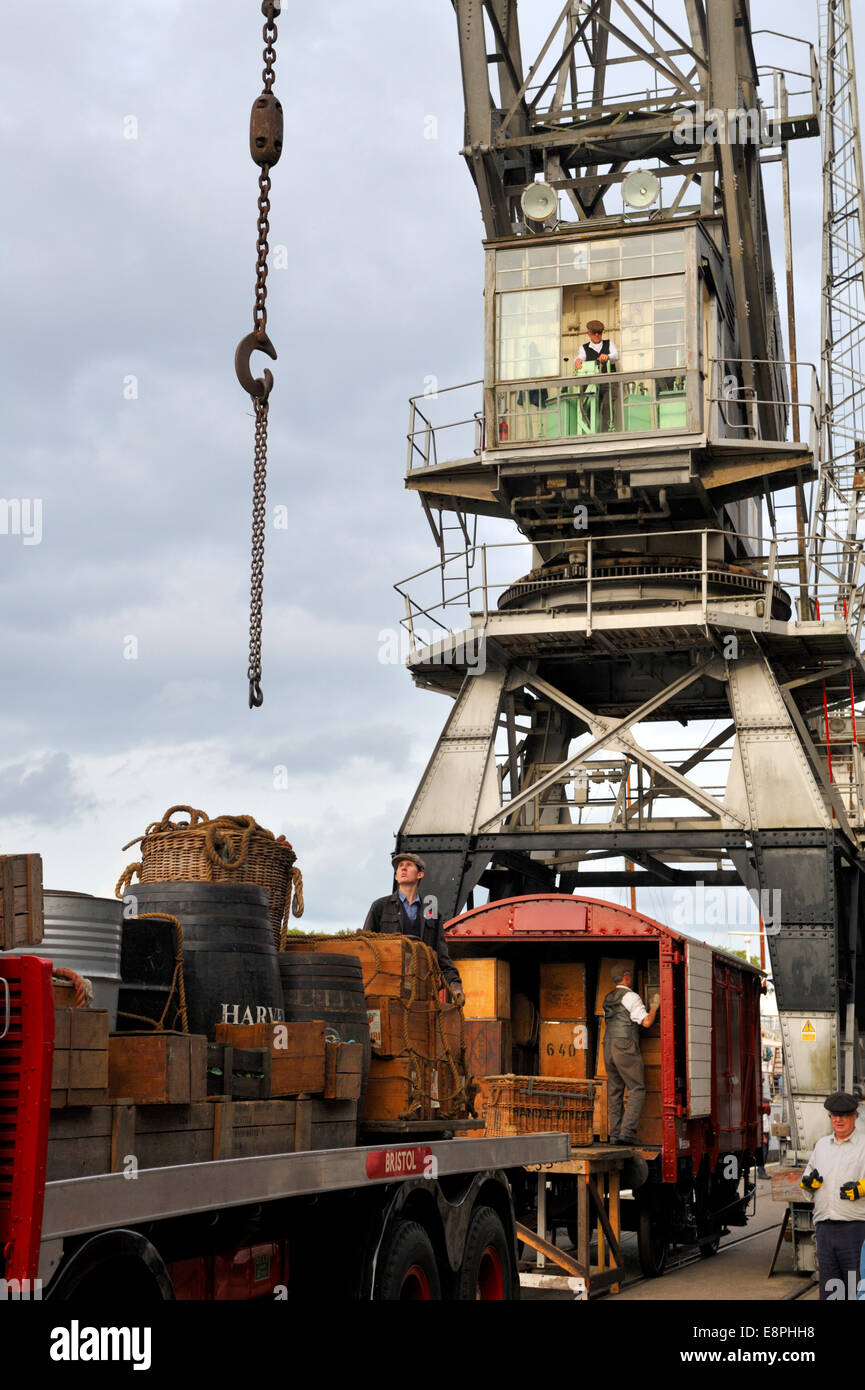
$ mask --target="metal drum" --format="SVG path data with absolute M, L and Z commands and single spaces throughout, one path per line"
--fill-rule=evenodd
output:
M 55 966 L 71 969 L 93 982 L 93 1007 L 108 1010 L 112 1031 L 116 1026 L 120 972 L 122 906 L 116 899 L 99 898 L 85 893 L 45 889 L 44 894 L 44 933 L 42 943 L 28 949 L 27 953 L 49 958 Z
M 268 896 L 263 888 L 249 884 L 195 881 L 133 884 L 124 901 L 138 913 L 123 922 L 122 983 L 118 1020 L 120 1029 L 137 1030 L 161 1019 L 168 1001 L 176 960 L 175 930 L 172 923 L 139 915 L 157 912 L 169 913 L 181 922 L 183 942 L 183 971 L 189 1031 L 211 1036 L 216 1023 L 249 1024 L 283 1019 L 282 990 L 270 920 Z M 165 1027 L 181 1027 L 175 1012 L 177 1000 L 176 990 Z
M 323 1020 L 341 1042 L 360 1042 L 363 1046 L 362 1084 L 364 1092 L 370 1068 L 371 1050 L 368 1015 L 364 992 L 361 962 L 357 957 L 289 951 L 278 955 L 286 1020 Z

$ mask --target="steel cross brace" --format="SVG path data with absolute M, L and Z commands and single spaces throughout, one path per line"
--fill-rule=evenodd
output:
M 653 769 L 668 783 L 680 790 L 685 797 L 717 818 L 722 809 L 716 799 L 657 757 L 641 747 L 626 731 L 631 725 L 638 723 L 713 667 L 720 673 L 723 669 L 717 658 L 713 655 L 699 663 L 691 670 L 622 719 L 615 720 L 602 717 L 580 705 L 544 679 L 526 672 L 514 671 L 526 686 L 554 701 L 584 721 L 594 736 L 588 745 L 500 807 L 497 812 L 479 827 L 479 833 L 490 830 L 545 790 L 560 781 L 563 774 L 583 764 L 590 756 L 604 748 L 612 748 L 626 753 L 640 764 Z M 726 810 L 725 815 L 738 826 L 745 827 L 745 821 Z

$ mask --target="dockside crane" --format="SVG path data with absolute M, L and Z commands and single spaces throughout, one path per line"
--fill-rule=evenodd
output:
M 810 43 L 798 42 L 801 61 L 765 62 L 786 36 L 752 32 L 749 0 L 568 0 L 536 35 L 537 10 L 521 24 L 516 0 L 454 0 L 465 103 L 464 157 L 478 193 L 486 240 L 484 377 L 456 421 L 435 416 L 460 397 L 412 400 L 406 486 L 418 494 L 440 542 L 448 513 L 467 536 L 479 517 L 512 522 L 511 544 L 480 543 L 401 584 L 415 683 L 449 695 L 454 704 L 398 833 L 398 848 L 425 854 L 428 885 L 445 917 L 460 911 L 479 884 L 497 898 L 535 891 L 573 893 L 625 883 L 679 888 L 747 886 L 764 918 L 785 1043 L 794 1149 L 804 1156 L 823 1125 L 826 1092 L 863 1078 L 862 918 L 865 781 L 854 706 L 865 694 L 860 520 L 865 461 L 861 454 L 862 194 L 849 15 L 842 0 L 821 0 L 826 194 L 825 346 L 822 373 L 788 355 L 773 269 L 762 165 L 780 161 L 789 182 L 788 146 L 821 133 L 820 65 Z M 597 320 L 621 351 L 615 374 L 584 358 L 588 324 Z M 738 1084 L 733 1057 L 722 1085 Z M 794 326 L 790 256 L 788 324 Z

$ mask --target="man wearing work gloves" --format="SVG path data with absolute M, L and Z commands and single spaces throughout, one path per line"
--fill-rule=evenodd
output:
M 436 953 L 441 971 L 450 989 L 455 1003 L 462 1005 L 465 1001 L 459 974 L 449 954 L 440 917 L 436 913 L 426 914 L 420 893 L 420 884 L 425 872 L 425 862 L 416 853 L 395 853 L 391 858 L 397 887 L 391 895 L 375 900 L 369 910 L 362 931 L 368 932 L 396 933 L 417 938 Z
M 647 1029 L 654 1024 L 660 1003 L 658 996 L 653 996 L 649 1010 L 633 990 L 631 971 L 622 966 L 612 969 L 611 977 L 615 987 L 603 1000 L 603 1012 L 605 1021 L 604 1056 L 608 1080 L 608 1105 L 611 1143 L 637 1143 L 637 1130 L 645 1099 L 645 1079 L 639 1039 L 641 1027 Z M 627 1089 L 627 1103 L 623 1099 Z
M 835 1092 L 823 1103 L 830 1116 L 833 1133 L 817 1140 L 799 1185 L 813 1195 L 813 1213 L 816 1235 L 821 1300 L 856 1300 L 861 1251 L 865 1237 L 865 1134 L 855 1133 L 858 1099 L 849 1093 Z

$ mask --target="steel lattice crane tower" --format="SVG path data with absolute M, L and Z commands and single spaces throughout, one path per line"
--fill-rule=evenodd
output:
M 820 0 L 821 73 L 823 89 L 823 176 L 824 198 L 822 309 L 822 386 L 825 402 L 823 453 L 813 533 L 814 558 L 818 590 L 824 604 L 844 603 L 844 587 L 851 583 L 861 562 L 858 540 L 865 493 L 865 214 L 862 154 L 853 38 L 849 0 Z
M 824 31 L 827 189 L 834 200 L 827 257 L 827 354 L 823 384 L 787 358 L 773 272 L 762 164 L 786 159 L 790 142 L 820 134 L 819 68 L 810 44 L 775 73 L 758 63 L 748 0 L 568 0 L 540 31 L 537 5 L 521 19 L 515 0 L 454 0 L 465 102 L 464 155 L 480 201 L 485 237 L 485 336 L 483 382 L 411 402 L 406 486 L 419 495 L 441 552 L 439 565 L 400 584 L 411 647 L 408 663 L 417 685 L 450 695 L 454 704 L 400 829 L 397 848 L 421 852 L 443 916 L 460 911 L 478 884 L 498 898 L 531 891 L 572 893 L 626 884 L 703 890 L 745 885 L 762 905 L 784 1037 L 796 1148 L 801 1152 L 823 1128 L 825 1094 L 862 1076 L 862 884 L 865 784 L 853 702 L 865 695 L 861 642 L 865 595 L 857 530 L 859 445 L 858 347 L 865 322 L 852 301 L 861 292 L 861 191 L 852 90 L 852 54 L 840 0 L 830 0 Z M 587 324 L 598 319 L 621 351 L 614 375 L 588 353 Z M 511 523 L 509 541 L 473 543 L 479 518 Z M 675 1114 L 663 1114 L 664 1131 L 675 1150 Z M 721 1085 L 738 1085 L 734 1061 Z

